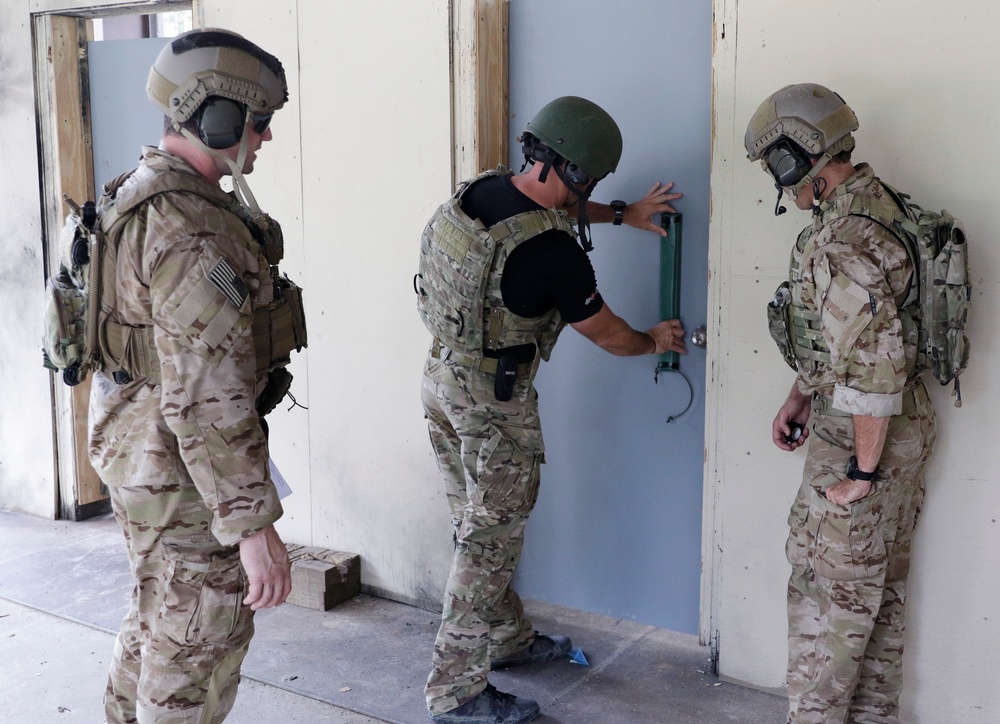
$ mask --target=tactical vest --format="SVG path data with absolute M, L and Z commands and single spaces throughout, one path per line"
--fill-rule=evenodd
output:
M 96 319 L 88 319 L 88 334 L 95 334 L 103 369 L 120 381 L 143 376 L 155 384 L 161 383 L 159 358 L 154 343 L 151 325 L 131 325 L 120 322 L 117 313 L 116 267 L 119 242 L 124 226 L 134 219 L 144 227 L 146 222 L 147 201 L 158 194 L 180 191 L 193 193 L 234 214 L 245 224 L 262 251 L 269 265 L 274 291 L 273 302 L 256 307 L 252 326 L 258 374 L 266 373 L 280 379 L 281 393 L 270 390 L 275 405 L 284 395 L 292 377 L 283 369 L 290 361 L 290 352 L 308 346 L 301 289 L 278 271 L 278 264 L 283 257 L 283 238 L 279 224 L 265 214 L 253 217 L 232 195 L 194 175 L 176 171 L 166 171 L 127 186 L 125 182 L 133 172 L 126 173 L 106 185 L 100 209 L 101 233 L 97 234 L 99 246 L 96 256 L 101 262 L 91 264 L 91 276 L 97 285 L 90 288 L 100 301 Z M 94 279 L 98 265 L 100 274 Z
M 837 197 L 811 225 L 801 231 L 791 254 L 789 281 L 782 284 L 768 307 L 769 329 L 785 360 L 794 369 L 802 369 L 811 374 L 816 372 L 820 365 L 830 366 L 831 360 L 830 350 L 823 338 L 820 323 L 820 310 L 810 308 L 802 304 L 802 265 L 815 251 L 816 239 L 821 229 L 837 219 L 851 215 L 863 216 L 874 220 L 889 229 L 894 221 L 901 217 L 901 212 L 889 197 L 877 198 L 869 194 L 846 193 Z M 907 308 L 909 301 L 907 293 L 903 293 L 896 301 L 900 314 L 904 339 L 909 339 L 916 323 Z
M 548 360 L 565 322 L 555 307 L 538 318 L 519 317 L 506 307 L 502 299 L 501 281 L 505 265 L 510 253 L 525 241 L 549 230 L 560 230 L 575 237 L 575 232 L 564 211 L 548 210 L 528 211 L 503 220 L 488 228 L 479 220 L 470 219 L 461 209 L 461 201 L 466 190 L 478 180 L 500 174 L 500 169 L 485 173 L 463 186 L 454 197 L 440 207 L 428 223 L 422 235 L 416 288 L 421 319 L 439 344 L 452 351 L 449 359 L 483 370 L 494 360 L 484 359 L 483 350 L 499 350 L 523 344 L 534 344 L 541 359 Z

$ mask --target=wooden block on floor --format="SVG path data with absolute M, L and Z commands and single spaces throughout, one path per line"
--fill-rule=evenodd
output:
M 338 604 L 351 598 L 360 591 L 360 555 L 335 551 L 313 546 L 303 546 L 287 544 L 291 565 L 292 590 L 287 600 L 288 603 L 319 610 L 327 610 Z

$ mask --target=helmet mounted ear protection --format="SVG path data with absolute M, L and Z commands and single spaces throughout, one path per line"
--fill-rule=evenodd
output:
M 217 96 L 212 96 L 205 100 L 195 113 L 194 122 L 198 136 L 205 145 L 213 149 L 225 149 L 237 144 L 241 140 L 247 120 L 245 106 L 233 100 Z
M 764 153 L 762 159 L 763 164 L 779 187 L 793 187 L 801 181 L 809 172 L 812 168 L 812 162 L 809 156 L 798 146 L 786 138 L 782 138 Z
M 198 137 L 208 147 L 216 150 L 228 148 L 240 142 L 248 122 L 258 135 L 263 135 L 269 126 L 273 113 L 257 114 L 249 111 L 244 104 L 218 96 L 211 96 L 203 102 L 196 112 L 193 118 Z

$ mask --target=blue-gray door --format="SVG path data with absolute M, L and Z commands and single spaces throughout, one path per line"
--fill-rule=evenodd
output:
M 164 38 L 109 40 L 88 43 L 90 99 L 95 185 L 98 195 L 103 184 L 137 165 L 142 145 L 157 145 L 161 136 L 163 115 L 148 101 L 145 90 L 149 70 L 160 51 L 169 40 Z
M 546 450 L 540 499 L 527 528 L 525 549 L 516 584 L 521 595 L 689 633 L 698 632 L 704 444 L 705 351 L 691 346 L 680 364 L 695 390 L 691 410 L 668 425 L 665 420 L 688 404 L 688 387 L 678 375 L 665 372 L 654 385 L 654 357 L 614 358 L 571 330 L 567 330 L 537 378 Z M 675 204 L 683 214 L 681 317 L 689 333 L 706 321 L 710 150 L 712 3 L 706 0 L 629 0 L 618 4 L 599 0 L 518 0 L 510 3 L 511 166 L 518 169 L 521 159 L 515 139 L 534 112 L 554 97 L 579 94 L 609 110 L 624 132 L 624 153 L 617 172 L 597 186 L 595 200 L 639 199 L 656 180 L 673 181 L 685 197 Z M 625 227 L 594 226 L 592 259 L 602 294 L 611 308 L 635 327 L 643 330 L 658 321 L 659 236 Z

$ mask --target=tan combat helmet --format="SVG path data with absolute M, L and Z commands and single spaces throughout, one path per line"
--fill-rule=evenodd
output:
M 777 187 L 786 189 L 793 195 L 814 179 L 816 174 L 838 153 L 853 150 L 855 143 L 851 132 L 859 128 L 858 120 L 853 111 L 838 94 L 818 84 L 805 83 L 785 86 L 767 98 L 758 108 L 750 120 L 745 135 L 745 146 L 749 160 L 760 160 L 763 168 L 774 178 Z
M 147 96 L 171 121 L 176 130 L 211 155 L 225 161 L 233 175 L 234 189 L 241 201 L 253 211 L 260 213 L 243 176 L 242 168 L 249 150 L 244 131 L 251 124 L 259 134 L 265 133 L 272 113 L 283 106 L 288 98 L 288 88 L 283 68 L 279 60 L 236 33 L 224 29 L 208 28 L 189 31 L 174 38 L 164 47 L 151 68 L 147 83 Z M 238 144 L 240 148 L 236 162 L 217 151 Z M 193 125 L 197 135 L 190 130 Z
M 148 98 L 178 126 L 192 117 L 205 100 L 212 96 L 225 97 L 245 104 L 249 111 L 258 114 L 270 113 L 282 107 L 288 98 L 288 90 L 283 68 L 280 61 L 240 35 L 226 30 L 209 28 L 190 31 L 172 39 L 161 52 L 151 69 L 147 83 Z

